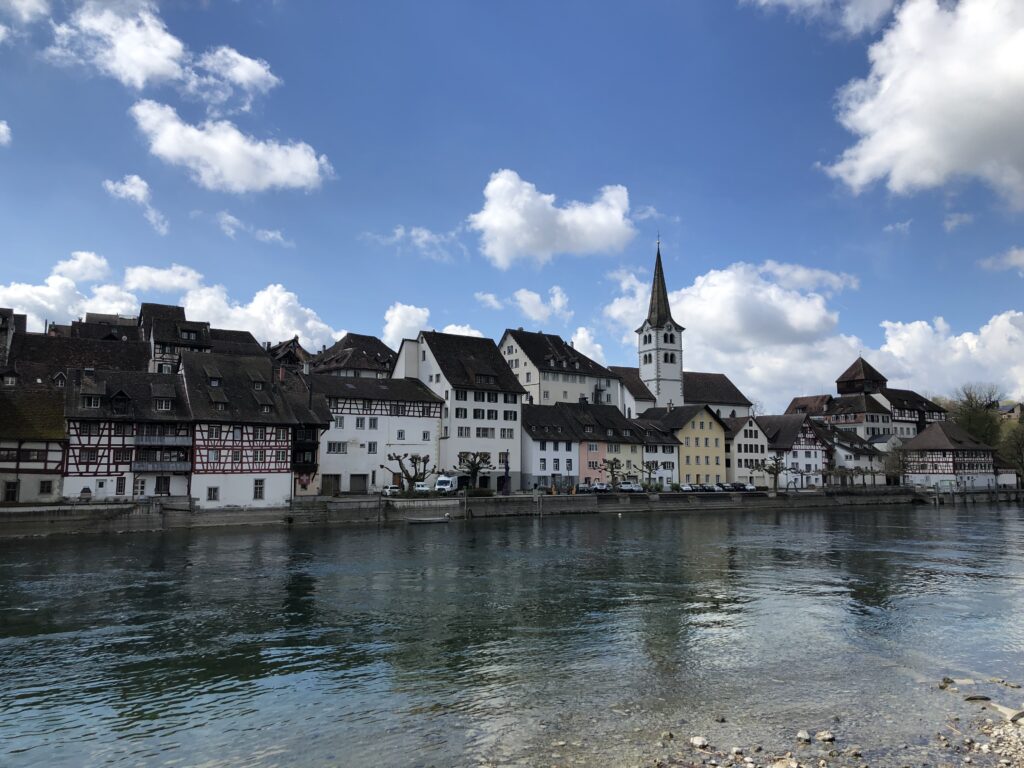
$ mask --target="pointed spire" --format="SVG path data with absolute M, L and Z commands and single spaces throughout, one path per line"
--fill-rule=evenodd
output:
M 664 276 L 660 251 L 660 237 L 657 247 L 656 261 L 648 317 L 648 323 L 653 327 L 661 327 L 670 321 L 675 323 L 672 317 L 668 297 L 667 289 Z

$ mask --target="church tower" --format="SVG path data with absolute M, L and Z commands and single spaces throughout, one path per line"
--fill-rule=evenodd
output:
M 664 276 L 659 241 L 648 315 L 642 326 L 637 328 L 640 378 L 655 396 L 657 407 L 680 406 L 684 404 L 683 391 L 681 334 L 685 329 L 672 318 Z

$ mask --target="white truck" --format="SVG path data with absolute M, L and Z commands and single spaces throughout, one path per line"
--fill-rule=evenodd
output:
M 437 478 L 434 489 L 438 494 L 453 494 L 457 492 L 458 488 L 458 481 L 456 477 L 445 476 L 443 475 Z

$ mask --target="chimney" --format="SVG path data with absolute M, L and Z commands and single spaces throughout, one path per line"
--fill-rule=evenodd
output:
M 667 404 L 667 411 L 670 412 L 673 410 L 674 406 L 672 400 L 669 400 Z
M 271 343 L 268 341 L 264 341 L 264 346 L 265 350 L 269 352 L 270 351 Z

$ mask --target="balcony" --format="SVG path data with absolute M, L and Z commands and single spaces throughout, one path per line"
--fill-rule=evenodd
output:
M 132 466 L 132 472 L 169 473 L 185 473 L 190 472 L 192 466 L 190 461 L 133 461 Z
M 161 436 L 137 434 L 134 440 L 135 444 L 141 446 L 163 446 L 186 447 L 190 447 L 193 439 L 189 436 Z

